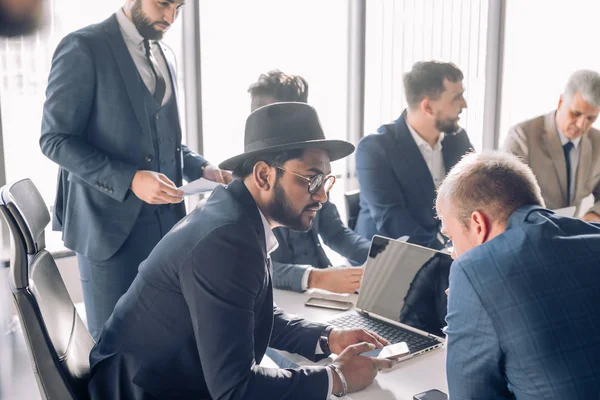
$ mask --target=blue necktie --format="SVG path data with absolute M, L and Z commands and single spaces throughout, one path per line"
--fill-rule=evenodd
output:
M 565 159 L 566 166 L 567 182 L 567 206 L 569 206 L 571 202 L 571 195 L 570 191 L 571 187 L 571 172 L 570 153 L 571 151 L 574 147 L 573 143 L 570 141 L 563 146 L 563 148 Z

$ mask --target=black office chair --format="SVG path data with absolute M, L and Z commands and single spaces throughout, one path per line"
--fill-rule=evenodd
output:
M 0 211 L 10 230 L 11 250 L 9 284 L 20 319 L 31 361 L 42 398 L 48 400 L 89 399 L 87 388 L 89 373 L 89 354 L 94 344 L 93 340 L 79 316 L 68 293 L 52 255 L 45 248 L 44 230 L 50 219 L 47 208 L 39 192 L 28 178 L 5 186 L 0 191 Z
M 360 190 L 352 190 L 354 191 L 349 191 L 344 194 L 347 216 L 347 224 L 350 229 L 354 230 L 360 209 L 359 198 Z

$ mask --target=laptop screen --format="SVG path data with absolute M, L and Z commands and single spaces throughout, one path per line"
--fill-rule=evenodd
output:
M 447 298 L 445 291 L 448 287 L 450 266 L 452 262 L 451 255 L 427 248 L 383 237 L 377 235 L 373 237 L 368 259 L 366 264 L 357 305 L 359 309 L 414 327 L 439 336 L 444 336 L 441 330 L 445 325 L 445 317 L 447 309 Z

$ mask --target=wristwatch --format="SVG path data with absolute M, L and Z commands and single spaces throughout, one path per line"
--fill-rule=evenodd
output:
M 334 328 L 333 326 L 329 325 L 321 332 L 319 340 L 319 345 L 325 356 L 330 356 L 331 352 L 329 345 L 329 336 L 331 332 Z

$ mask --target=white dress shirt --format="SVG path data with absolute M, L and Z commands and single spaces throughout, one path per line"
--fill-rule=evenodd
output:
M 574 147 L 570 151 L 569 155 L 571 170 L 570 186 L 569 189 L 570 198 L 568 202 L 570 206 L 575 197 L 576 183 L 577 172 L 580 155 L 580 148 L 581 136 L 575 139 L 570 139 L 563 134 L 560 130 L 556 124 L 555 127 L 562 145 L 563 146 L 570 141 L 572 142 Z
M 270 254 L 278 248 L 278 242 L 267 220 L 260 209 L 257 206 L 262 222 L 265 235 L 266 249 L 268 257 L 270 258 Z M 324 399 L 329 399 L 332 394 L 333 388 L 333 379 L 331 370 L 329 367 L 325 367 L 328 377 L 328 388 L 327 397 Z M 315 354 L 325 354 L 321 348 L 318 340 L 316 346 Z
M 442 151 L 442 142 L 444 138 L 444 133 L 440 133 L 437 141 L 433 148 L 407 123 L 408 128 L 421 153 L 427 165 L 436 189 L 440 186 L 446 175 L 446 171 Z
M 145 53 L 143 42 L 144 38 L 140 34 L 132 21 L 127 18 L 122 8 L 116 14 L 117 20 L 126 45 L 137 69 L 143 81 L 151 94 L 155 91 L 156 79 L 151 69 Z M 162 105 L 166 104 L 172 95 L 173 89 L 169 70 L 165 59 L 159 46 L 156 41 L 150 41 L 150 45 L 151 51 L 158 65 L 159 71 L 162 75 L 165 81 L 166 87 L 165 94 L 162 101 Z

